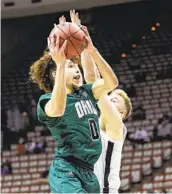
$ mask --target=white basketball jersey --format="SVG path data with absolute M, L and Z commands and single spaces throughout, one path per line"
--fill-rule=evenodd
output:
M 121 157 L 123 144 L 127 133 L 127 130 L 124 124 L 123 127 L 123 137 L 124 135 L 123 141 L 111 141 L 107 136 L 105 132 L 101 131 L 102 143 L 102 152 L 99 158 L 94 167 L 94 171 L 99 181 L 100 186 L 101 190 L 101 193 L 118 193 L 118 190 L 120 186 L 120 177 L 119 177 L 121 162 Z

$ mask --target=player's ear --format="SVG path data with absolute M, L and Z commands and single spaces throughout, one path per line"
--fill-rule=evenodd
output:
M 122 118 L 122 120 L 124 120 L 126 116 L 127 112 L 128 111 L 124 110 L 121 112 Z
M 56 71 L 52 71 L 52 75 L 54 79 L 56 75 Z

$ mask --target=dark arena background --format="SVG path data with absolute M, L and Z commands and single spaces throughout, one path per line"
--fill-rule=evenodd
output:
M 31 0 L 16 1 L 12 0 L 2 0 L 1 55 L 2 62 L 1 71 L 2 75 L 1 100 L 1 193 L 45 193 L 50 192 L 48 184 L 37 180 L 47 177 L 48 169 L 52 161 L 56 145 L 50 134 L 49 130 L 38 122 L 36 115 L 36 107 L 39 96 L 43 93 L 29 79 L 29 67 L 42 53 L 46 46 L 47 37 L 54 23 L 58 23 L 58 18 L 64 14 L 69 21 L 69 9 L 75 9 L 79 12 L 83 24 L 87 26 L 93 41 L 95 45 L 114 70 L 119 80 L 120 87 L 126 91 L 131 99 L 133 106 L 132 114 L 125 123 L 128 129 L 128 132 L 123 149 L 120 175 L 121 179 L 120 193 L 172 193 L 172 74 L 172 0 L 162 0 L 134 1 L 126 0 L 94 0 L 90 1 L 74 0 L 63 1 L 63 0 L 49 1 L 41 0 L 37 1 Z

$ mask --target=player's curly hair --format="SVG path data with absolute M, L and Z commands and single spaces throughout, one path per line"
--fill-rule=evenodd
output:
M 38 85 L 41 90 L 44 90 L 45 93 L 48 93 L 52 91 L 54 83 L 53 84 L 52 74 L 51 76 L 52 71 L 56 69 L 56 65 L 49 54 L 48 51 L 44 51 L 43 55 L 36 61 L 31 65 L 29 74 L 30 76 L 30 80 Z
M 56 65 L 49 54 L 49 50 L 47 49 L 46 49 L 41 57 L 31 65 L 29 74 L 30 76 L 30 80 L 34 83 L 38 84 L 39 88 L 45 92 L 46 93 L 52 92 L 54 83 L 54 81 L 51 74 L 52 74 L 52 70 L 53 72 L 56 68 Z M 81 58 L 79 55 L 77 58 L 73 59 L 70 60 L 80 65 L 81 67 Z

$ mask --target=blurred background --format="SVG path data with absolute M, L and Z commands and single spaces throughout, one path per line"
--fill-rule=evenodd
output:
M 42 92 L 35 85 L 30 82 L 28 73 L 30 65 L 41 55 L 46 46 L 47 37 L 55 22 L 58 23 L 58 19 L 63 13 L 69 21 L 69 15 L 68 10 L 73 9 L 79 11 L 82 23 L 87 26 L 95 45 L 111 66 L 119 79 L 120 87 L 126 91 L 132 100 L 133 110 L 131 117 L 125 123 L 128 129 L 128 134 L 124 145 L 121 170 L 121 184 L 120 193 L 125 192 L 132 193 L 137 192 L 160 193 L 168 193 L 172 192 L 172 77 L 172 0 L 150 0 L 146 1 L 132 0 L 20 0 L 1 0 L 1 7 L 2 18 L 1 23 L 1 71 L 2 75 L 1 86 L 1 181 L 1 193 L 45 193 L 49 192 L 49 187 L 47 183 L 39 183 L 35 181 L 39 178 L 47 176 L 48 169 L 53 157 L 56 145 L 47 128 L 39 123 L 36 116 L 36 107 L 38 98 Z

